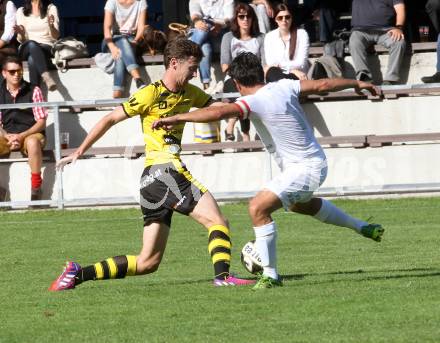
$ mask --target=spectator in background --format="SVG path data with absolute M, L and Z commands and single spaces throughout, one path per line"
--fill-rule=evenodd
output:
M 426 10 L 431 20 L 434 27 L 438 34 L 437 41 L 437 58 L 436 73 L 431 76 L 422 77 L 421 80 L 425 83 L 440 83 L 440 0 L 429 0 L 426 4 Z
M 339 17 L 342 12 L 348 10 L 350 7 L 351 0 L 320 0 L 318 3 L 319 8 L 315 11 L 319 11 L 319 40 L 324 43 L 330 42 L 334 40 L 334 32 L 340 24 Z
M 304 29 L 298 29 L 293 21 L 292 11 L 284 4 L 279 4 L 275 6 L 274 15 L 278 28 L 265 35 L 264 43 L 265 61 L 267 65 L 266 78 L 267 82 L 272 82 L 283 78 L 305 80 L 308 78 L 307 73 L 310 66 L 308 59 L 309 47 L 309 37 L 307 33 Z
M 113 98 L 119 98 L 123 97 L 126 74 L 127 70 L 135 81 L 138 88 L 145 84 L 140 75 L 139 66 L 136 61 L 135 49 L 137 45 L 143 38 L 143 31 L 145 26 L 147 13 L 147 5 L 146 0 L 107 0 L 105 7 L 104 22 L 103 31 L 104 29 L 104 40 L 102 48 L 103 52 L 110 52 L 115 62 L 113 89 Z
M 349 43 L 351 55 L 353 59 L 357 79 L 363 81 L 372 81 L 372 75 L 367 60 L 368 49 L 375 44 L 380 44 L 389 50 L 389 59 L 387 71 L 383 79 L 383 85 L 399 84 L 399 74 L 400 68 L 406 47 L 406 43 L 404 38 L 403 29 L 405 22 L 405 6 L 403 0 L 353 0 L 352 9 L 352 32 Z
M 42 179 L 41 175 L 42 159 L 42 149 L 45 144 L 45 134 L 44 130 L 46 125 L 47 112 L 45 108 L 41 107 L 34 107 L 32 108 L 8 109 L 0 111 L 0 124 L 5 131 L 10 151 L 19 150 L 24 154 L 28 156 L 28 161 L 31 171 L 31 200 L 40 200 L 42 192 Z M 35 103 L 44 102 L 43 96 L 39 87 L 31 84 L 23 80 L 23 68 L 21 60 L 18 57 L 10 56 L 5 59 L 2 70 L 4 80 L 1 84 L 0 89 L 0 103 L 4 104 L 23 103 Z
M 268 0 L 242 0 L 241 2 L 249 4 L 254 10 L 258 19 L 259 32 L 266 33 L 270 31 L 271 27 L 270 18 L 274 17 L 273 16 L 273 9 L 272 2 Z
M 24 61 L 28 61 L 28 66 L 30 78 L 30 83 L 34 85 L 39 85 L 42 78 L 49 91 L 54 91 L 57 87 L 56 83 L 49 74 L 48 67 L 52 54 L 51 50 L 55 42 L 59 37 L 59 19 L 57 7 L 48 0 L 24 0 L 24 6 L 19 8 L 16 15 L 17 23 L 15 30 L 18 40 L 21 44 L 18 51 L 19 57 Z
M 234 10 L 234 0 L 190 0 L 189 5 L 190 16 L 194 26 L 190 33 L 189 39 L 202 47 L 203 56 L 199 68 L 201 81 L 205 90 L 210 86 L 211 78 L 211 65 L 212 51 L 215 50 L 215 45 L 220 46 L 222 37 L 229 25 L 229 23 L 233 16 Z
M 258 21 L 255 11 L 250 5 L 243 3 L 238 3 L 235 8 L 234 12 L 234 16 L 231 22 L 231 31 L 225 34 L 222 39 L 220 60 L 222 71 L 226 73 L 233 59 L 242 52 L 251 52 L 257 56 L 264 66 L 264 34 L 260 33 Z M 235 141 L 234 128 L 237 118 L 230 118 L 225 132 L 225 136 L 226 140 Z M 250 123 L 249 119 L 242 119 L 240 123 L 244 142 L 250 140 L 249 132 L 250 128 Z M 227 93 L 238 92 L 232 79 L 226 75 L 223 91 Z
M 4 0 L 0 0 L 0 64 L 1 66 L 5 57 L 11 55 L 15 55 L 17 52 L 16 46 L 13 42 L 14 34 L 14 28 L 16 24 L 16 7 L 12 1 Z

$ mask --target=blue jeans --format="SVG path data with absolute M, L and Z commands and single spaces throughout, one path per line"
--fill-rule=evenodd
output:
M 203 57 L 201 61 L 199 66 L 200 76 L 202 83 L 209 83 L 211 80 L 211 70 L 210 72 L 212 53 L 212 44 L 210 38 L 209 32 L 197 29 L 193 28 L 195 29 L 191 29 L 189 39 L 200 46 L 203 53 Z
M 135 53 L 134 53 L 132 45 L 129 43 L 135 38 L 131 36 L 117 35 L 112 37 L 114 44 L 119 48 L 121 53 L 120 58 L 115 61 L 114 75 L 113 88 L 114 91 L 123 91 L 125 83 L 126 75 L 126 70 L 130 72 L 135 69 L 140 68 L 136 61 Z M 102 44 L 102 52 L 110 52 L 104 40 Z

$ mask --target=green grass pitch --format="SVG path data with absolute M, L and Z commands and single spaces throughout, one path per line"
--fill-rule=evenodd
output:
M 279 229 L 278 249 L 279 271 L 284 277 L 284 288 L 255 292 L 248 287 L 215 288 L 211 285 L 212 267 L 207 251 L 207 235 L 203 228 L 184 216 L 175 215 L 167 251 L 159 271 L 153 275 L 106 281 L 88 282 L 71 291 L 52 293 L 46 289 L 60 272 L 65 259 L 71 259 L 85 265 L 119 254 L 136 254 L 140 249 L 142 229 L 141 213 L 136 209 L 42 211 L 22 213 L 0 213 L 0 343 L 61 342 L 332 342 L 440 342 L 440 198 L 404 198 L 390 200 L 334 201 L 338 206 L 360 218 L 374 217 L 374 221 L 382 223 L 386 231 L 381 244 L 362 237 L 348 229 L 325 225 L 311 218 L 279 211 L 274 216 Z M 251 277 L 240 264 L 239 252 L 243 244 L 253 237 L 245 203 L 223 206 L 222 210 L 231 222 L 233 245 L 232 271 Z

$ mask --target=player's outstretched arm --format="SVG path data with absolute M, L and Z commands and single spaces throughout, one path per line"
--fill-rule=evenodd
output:
M 228 104 L 219 105 L 219 103 L 215 103 L 211 106 L 196 110 L 191 112 L 180 114 L 157 120 L 152 124 L 152 128 L 155 129 L 163 128 L 167 130 L 171 130 L 174 126 L 181 123 L 190 122 L 211 122 L 216 121 L 227 118 L 234 117 L 238 117 L 240 114 L 240 109 L 237 105 L 232 103 Z
M 86 137 L 80 146 L 73 153 L 59 161 L 56 166 L 57 170 L 62 170 L 65 165 L 75 162 L 78 158 L 82 155 L 101 137 L 115 124 L 128 118 L 125 113 L 121 106 L 118 107 L 101 119 L 92 129 Z
M 359 94 L 363 94 L 361 90 L 367 90 L 371 95 L 375 96 L 380 94 L 380 91 L 377 87 L 370 83 L 351 79 L 339 79 L 336 78 L 332 79 L 306 80 L 300 81 L 301 87 L 300 95 L 305 95 L 318 94 L 322 93 L 339 91 L 352 88 Z

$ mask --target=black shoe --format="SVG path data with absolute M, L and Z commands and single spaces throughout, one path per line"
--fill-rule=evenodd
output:
M 36 201 L 41 200 L 42 196 L 42 188 L 40 187 L 38 188 L 32 188 L 31 191 L 31 201 Z
M 434 75 L 430 76 L 422 77 L 421 80 L 422 82 L 427 83 L 440 83 L 440 72 L 436 72 Z
M 373 81 L 372 78 L 365 73 L 361 72 L 359 75 L 359 78 L 358 78 L 360 81 L 369 82 L 371 83 Z
M 397 81 L 384 80 L 382 83 L 383 86 L 388 86 L 401 84 Z
M 136 78 L 138 79 L 135 79 L 135 83 L 137 88 L 141 88 L 141 87 L 145 86 L 145 82 L 140 78 Z

